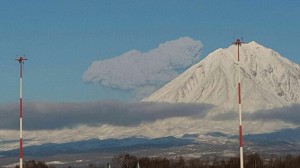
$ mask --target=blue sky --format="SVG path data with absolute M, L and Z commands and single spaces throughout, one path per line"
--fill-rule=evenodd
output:
M 20 1 L 9 0 L 0 2 L 0 59 L 0 74 L 1 78 L 0 91 L 0 102 L 5 103 L 18 101 L 19 91 L 18 64 L 13 60 L 17 55 L 25 54 L 29 60 L 25 63 L 24 74 L 24 99 L 28 101 L 50 101 L 54 102 L 95 101 L 106 99 L 117 99 L 126 100 L 131 99 L 132 94 L 126 91 L 103 88 L 96 84 L 86 84 L 82 79 L 83 74 L 94 60 L 103 60 L 121 55 L 127 51 L 134 49 L 144 52 L 155 48 L 161 43 L 187 36 L 193 39 L 202 41 L 204 47 L 201 56 L 202 58 L 214 50 L 221 47 L 227 47 L 238 37 L 242 37 L 246 41 L 256 41 L 261 44 L 274 49 L 287 58 L 299 64 L 300 62 L 299 51 L 300 23 L 299 19 L 300 13 L 300 1 L 293 0 L 289 1 L 260 1 L 256 0 L 250 1 L 219 1 L 209 0 L 205 1 L 195 0 L 130 0 L 126 1 L 102 0 L 77 1 L 65 0 L 39 1 Z

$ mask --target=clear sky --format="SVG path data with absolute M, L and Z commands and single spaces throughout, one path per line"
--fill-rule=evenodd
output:
M 300 49 L 299 45 L 300 29 L 300 1 L 296 0 L 285 1 L 281 0 L 264 1 L 256 0 L 247 1 L 233 0 L 228 1 L 206 0 L 129 0 L 125 1 L 119 0 L 90 0 L 86 1 L 70 0 L 32 1 L 5 0 L 0 2 L 0 75 L 1 79 L 0 88 L 0 102 L 5 103 L 18 101 L 19 91 L 19 74 L 18 63 L 14 61 L 17 55 L 24 54 L 29 60 L 25 63 L 24 74 L 24 99 L 28 101 L 47 101 L 58 102 L 63 101 L 67 102 L 78 101 L 96 101 L 106 99 L 130 99 L 131 95 L 127 91 L 115 90 L 101 87 L 96 83 L 86 84 L 82 79 L 83 74 L 93 61 L 107 59 L 118 56 L 130 50 L 134 49 L 144 52 L 156 48 L 161 43 L 187 36 L 193 39 L 201 41 L 204 46 L 201 58 L 218 48 L 227 47 L 238 37 L 243 37 L 244 41 L 256 41 L 265 46 L 270 47 L 289 59 L 300 64 Z

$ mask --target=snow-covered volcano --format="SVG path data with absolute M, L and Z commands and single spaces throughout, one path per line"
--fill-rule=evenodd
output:
M 193 146 L 188 145 L 180 148 L 174 148 L 180 155 L 187 147 L 191 149 L 188 154 L 203 152 L 215 152 L 219 150 L 227 154 L 229 150 L 238 151 L 238 126 L 237 99 L 237 77 L 238 67 L 236 63 L 237 47 L 233 45 L 225 49 L 219 49 L 210 54 L 200 62 L 196 64 L 143 101 L 172 102 L 171 107 L 175 106 L 177 102 L 196 103 L 206 103 L 216 105 L 200 115 L 174 115 L 175 111 L 172 107 L 167 116 L 154 119 L 150 121 L 146 120 L 137 124 L 129 125 L 119 125 L 112 122 L 103 122 L 103 118 L 107 120 L 121 121 L 129 117 L 138 120 L 145 117 L 152 118 L 152 115 L 165 116 L 163 114 L 147 110 L 147 106 L 120 106 L 124 114 L 104 113 L 98 116 L 99 109 L 105 109 L 111 106 L 94 106 L 97 104 L 80 104 L 75 106 L 71 105 L 38 106 L 34 108 L 38 112 L 48 115 L 44 109 L 49 109 L 61 118 L 69 118 L 63 123 L 71 121 L 69 117 L 63 117 L 59 114 L 69 109 L 71 115 L 77 117 L 78 111 L 84 111 L 84 115 L 92 117 L 80 117 L 79 120 L 87 120 L 81 125 L 62 127 L 60 129 L 24 130 L 24 148 L 28 147 L 28 151 L 46 151 L 46 153 L 51 149 L 53 153 L 61 153 L 61 151 L 88 151 L 96 148 L 100 150 L 103 146 L 110 148 L 115 147 L 111 140 L 120 146 L 132 147 L 137 144 L 142 144 L 151 148 L 153 144 L 178 144 L 178 140 L 184 140 L 182 144 L 186 144 L 185 139 L 193 139 L 197 144 Z M 290 148 L 283 147 L 275 143 L 275 138 L 279 142 L 287 142 L 288 146 L 292 148 L 291 144 L 296 144 L 298 149 L 300 142 L 298 137 L 300 127 L 298 110 L 300 106 L 300 67 L 283 57 L 273 50 L 266 48 L 254 42 L 241 45 L 241 60 L 240 64 L 241 74 L 244 136 L 251 133 L 250 140 L 245 138 L 247 150 L 252 149 L 256 141 L 260 140 L 265 145 L 269 143 L 264 140 L 269 139 L 270 145 L 275 144 L 269 148 L 281 148 L 288 151 Z M 4 151 L 18 148 L 18 130 L 0 129 L 0 155 L 7 155 Z M 177 110 L 177 114 L 181 114 L 192 105 L 188 104 L 184 109 Z M 50 117 L 51 123 L 55 123 L 55 117 Z M 194 149 L 202 146 L 198 144 L 205 144 L 198 151 Z M 155 109 L 162 106 L 153 103 Z M 6 106 L 1 108 L 10 110 L 11 106 Z M 100 144 L 97 140 L 92 139 L 102 139 Z M 124 112 L 126 107 L 130 113 Z M 195 111 L 201 111 L 198 106 Z M 289 116 L 286 112 L 292 112 Z M 110 144 L 102 144 L 109 141 Z M 114 116 L 109 119 L 108 115 Z M 33 122 L 29 117 L 28 121 Z M 117 111 L 114 107 L 112 111 Z M 137 107 L 145 107 L 140 109 Z M 58 143 L 58 147 L 54 148 Z M 36 149 L 33 145 L 37 145 Z
M 244 44 L 240 47 L 240 61 L 242 96 L 242 102 L 244 111 L 252 112 L 262 109 L 271 109 L 275 107 L 281 107 L 290 105 L 296 103 L 300 103 L 300 66 L 285 58 L 273 50 L 265 47 L 255 42 Z M 170 102 L 175 103 L 179 102 L 198 103 L 206 103 L 213 104 L 220 108 L 236 111 L 237 105 L 237 78 L 238 74 L 237 55 L 237 46 L 232 45 L 225 49 L 218 49 L 210 54 L 204 59 L 187 70 L 182 74 L 151 95 L 150 97 L 144 99 L 143 101 L 149 101 Z

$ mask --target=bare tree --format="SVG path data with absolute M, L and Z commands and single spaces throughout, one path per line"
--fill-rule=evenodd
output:
M 134 156 L 127 153 L 125 154 L 120 154 L 113 158 L 112 161 L 112 168 L 135 168 L 137 164 L 137 158 Z
M 262 158 L 258 155 L 260 154 L 251 154 L 247 156 L 246 157 L 246 164 L 245 162 L 246 166 L 244 167 L 251 168 L 262 168 L 264 167 Z

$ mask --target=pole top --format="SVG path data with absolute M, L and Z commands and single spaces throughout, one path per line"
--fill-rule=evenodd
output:
M 25 60 L 29 60 L 23 56 L 21 56 L 15 59 L 15 60 L 19 62 L 20 63 L 24 62 Z
M 242 43 L 245 43 L 243 42 L 239 39 L 236 40 L 236 41 L 232 43 L 232 44 L 236 45 L 241 46 Z

